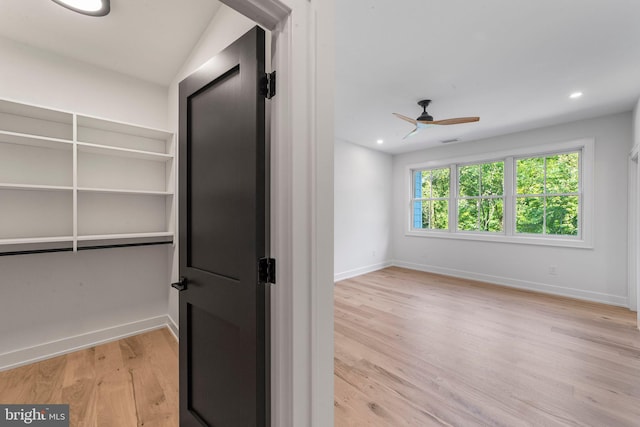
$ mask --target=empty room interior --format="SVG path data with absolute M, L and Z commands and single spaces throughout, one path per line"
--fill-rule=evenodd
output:
M 271 289 L 270 393 L 273 427 L 335 426 L 640 426 L 640 206 L 640 25 L 640 4 L 628 0 L 507 2 L 336 0 L 335 17 L 327 20 L 319 1 L 286 0 L 294 24 L 278 28 L 280 40 L 290 36 L 291 68 L 280 70 L 275 102 L 293 101 L 271 119 L 271 235 L 278 252 L 278 281 Z M 137 1 L 111 0 L 111 12 L 103 17 L 81 15 L 50 0 L 12 0 L 0 5 L 0 405 L 68 404 L 70 426 L 184 426 L 180 392 L 180 286 L 179 83 L 257 24 L 227 4 L 243 5 L 240 0 Z M 281 151 L 282 129 L 291 129 L 290 153 Z M 321 364 L 327 350 L 333 354 L 333 370 Z M 321 33 L 331 30 L 335 43 L 325 47 Z M 297 120 L 276 122 L 284 110 Z M 281 301 L 297 304 L 288 317 Z M 318 106 L 330 98 L 333 112 Z M 281 2 L 255 0 L 253 6 Z
M 336 5 L 335 291 L 335 425 L 383 425 L 634 426 L 640 424 L 640 332 L 637 328 L 638 198 L 637 146 L 640 142 L 638 100 L 640 93 L 638 31 L 631 2 L 561 2 L 510 3 L 506 2 L 379 2 L 363 0 Z

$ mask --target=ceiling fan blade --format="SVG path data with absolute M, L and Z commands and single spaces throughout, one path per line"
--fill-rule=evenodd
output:
M 427 123 L 435 125 L 449 125 L 466 123 L 475 122 L 479 121 L 480 117 L 461 117 L 459 118 L 454 118 L 441 120 L 430 122 L 424 122 L 422 123 Z
M 417 126 L 415 129 L 404 137 L 403 136 L 403 140 L 408 138 L 418 133 L 419 132 L 419 128 Z
M 415 125 L 417 124 L 417 122 L 416 120 L 400 114 L 396 113 L 392 113 L 392 114 L 401 119 L 411 123 Z

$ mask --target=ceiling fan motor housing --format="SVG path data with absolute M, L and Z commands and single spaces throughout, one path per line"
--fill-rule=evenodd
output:
M 431 100 L 422 100 L 417 103 L 423 108 L 423 113 L 415 120 L 422 121 L 433 121 L 433 117 L 429 115 L 426 111 L 427 106 L 430 104 Z

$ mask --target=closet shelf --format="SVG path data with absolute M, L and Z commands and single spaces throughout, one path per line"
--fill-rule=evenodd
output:
M 29 244 L 46 243 L 50 243 L 67 242 L 72 243 L 74 239 L 73 236 L 58 236 L 56 237 L 42 237 L 24 238 L 4 239 L 0 239 L 0 246 L 5 245 L 16 245 Z
M 73 146 L 73 141 L 69 140 L 21 133 L 5 131 L 0 131 L 0 143 L 5 143 L 44 148 L 68 150 L 72 150 Z
M 90 143 L 82 142 L 78 142 L 77 145 L 79 151 L 83 152 L 114 156 L 135 158 L 163 162 L 173 160 L 174 156 L 170 154 L 161 153 L 123 148 Z
M 71 126 L 73 114 L 72 113 L 59 110 L 54 110 L 33 105 L 24 104 L 20 102 L 4 99 L 0 100 L 0 114 L 7 114 L 15 116 L 23 117 L 35 120 L 58 123 Z
M 175 141 L 173 132 L 0 99 L 0 231 L 0 256 L 21 254 L 164 244 L 172 244 L 174 237 L 175 224 L 173 220 L 175 181 Z
M 172 133 L 164 130 L 137 125 L 128 123 L 102 119 L 95 117 L 83 115 L 77 115 L 77 126 L 80 128 L 85 128 L 101 130 L 103 131 L 135 136 L 152 139 L 161 140 L 169 140 L 173 135 Z
M 144 238 L 158 238 L 163 237 L 174 238 L 174 232 L 149 232 L 147 233 L 133 233 L 117 234 L 95 235 L 79 235 L 77 238 L 78 241 L 89 241 L 112 240 L 139 239 Z
M 139 190 L 133 189 L 121 189 L 99 188 L 78 187 L 78 192 L 93 193 L 125 194 L 138 195 L 165 196 L 171 196 L 175 193 L 166 191 Z M 25 190 L 42 191 L 73 191 L 74 187 L 70 186 L 60 186 L 42 185 L 26 184 L 4 183 L 0 183 L 0 190 L 5 189 Z
M 77 237 L 77 241 L 90 241 L 113 240 L 139 239 L 154 238 L 169 238 L 173 239 L 175 233 L 169 232 L 151 232 L 149 233 L 134 233 L 118 234 L 96 235 L 82 235 Z M 0 246 L 5 245 L 18 245 L 44 243 L 61 243 L 66 242 L 71 243 L 75 240 L 73 236 L 56 236 L 54 237 L 40 237 L 24 238 L 0 239 Z
M 22 184 L 4 183 L 0 183 L 0 189 L 30 190 L 39 191 L 72 191 L 74 187 L 70 186 L 60 186 L 42 185 Z
M 171 196 L 174 194 L 173 192 L 161 191 L 139 190 L 131 189 L 120 189 L 98 188 L 78 187 L 78 192 L 95 193 L 123 194 L 140 195 L 165 196 Z

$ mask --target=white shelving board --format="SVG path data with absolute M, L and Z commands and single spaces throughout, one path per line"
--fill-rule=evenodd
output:
M 0 254 L 12 247 L 36 251 L 50 249 L 78 250 L 80 242 L 97 243 L 116 246 L 139 244 L 166 243 L 173 240 L 175 225 L 169 221 L 174 208 L 175 144 L 174 135 L 168 131 L 22 103 L 17 101 L 0 99 Z
M 135 239 L 142 238 L 173 237 L 174 233 L 170 232 L 151 232 L 149 233 L 133 233 L 115 234 L 93 235 L 81 235 L 77 237 L 77 241 L 107 240 Z
M 151 195 L 162 196 L 171 196 L 175 193 L 167 191 L 161 191 L 139 190 L 129 190 L 106 188 L 94 188 L 78 187 L 78 192 L 95 193 L 125 194 Z
M 73 186 L 36 185 L 24 184 L 0 183 L 0 189 L 8 189 L 27 190 L 31 190 L 35 191 L 39 190 L 52 191 L 73 191 Z
M 164 153 L 160 153 L 117 147 L 113 147 L 104 145 L 79 142 L 77 144 L 79 152 L 95 153 L 101 155 L 134 158 L 160 162 L 164 162 L 172 160 L 174 156 Z
M 74 236 L 56 236 L 54 237 L 48 237 L 26 238 L 4 239 L 0 239 L 0 245 L 14 245 L 23 244 L 46 243 L 68 242 L 70 243 L 74 240 Z
M 56 138 L 52 138 L 5 131 L 0 131 L 0 142 L 7 144 L 14 144 L 22 146 L 30 146 L 42 148 L 47 148 L 69 150 L 73 150 L 73 141 Z
M 44 137 L 68 140 L 73 140 L 73 113 L 35 106 L 9 100 L 0 100 L 0 129 L 4 131 Z

